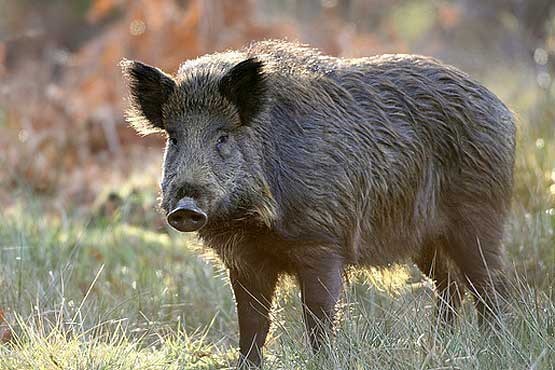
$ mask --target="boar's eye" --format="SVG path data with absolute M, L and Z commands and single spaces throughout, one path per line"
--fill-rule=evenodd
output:
M 228 139 L 229 139 L 228 135 L 223 135 L 219 137 L 216 144 L 217 148 L 220 149 L 220 148 L 223 144 L 227 143 Z
M 169 141 L 171 145 L 177 146 L 178 142 L 177 144 L 177 139 L 174 137 L 169 137 Z
M 225 145 L 228 141 L 229 137 L 227 134 L 223 134 L 225 135 L 220 136 L 217 141 L 216 143 L 216 147 L 220 154 L 225 154 L 223 150 L 223 145 Z

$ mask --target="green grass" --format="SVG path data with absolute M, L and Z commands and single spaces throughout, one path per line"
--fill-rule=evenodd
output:
M 14 193 L 15 205 L 0 210 L 0 309 L 4 312 L 5 322 L 0 323 L 0 336 L 8 326 L 13 338 L 0 344 L 0 369 L 209 369 L 232 368 L 236 360 L 237 330 L 233 297 L 224 268 L 199 254 L 194 240 L 153 225 L 159 218 L 154 209 L 156 186 L 141 185 L 134 193 L 126 183 L 120 192 L 125 200 L 114 214 L 107 213 L 98 205 L 85 212 L 77 208 L 56 208 L 47 200 L 20 189 Z M 329 340 L 330 352 L 317 356 L 312 355 L 305 341 L 297 291 L 288 280 L 279 291 L 266 352 L 266 369 L 554 369 L 555 359 L 555 136 L 553 99 L 548 97 L 515 107 L 521 116 L 513 209 L 507 228 L 506 246 L 508 257 L 516 273 L 508 318 L 500 319 L 499 327 L 486 332 L 479 330 L 470 300 L 466 301 L 457 324 L 450 330 L 437 325 L 433 313 L 433 295 L 429 284 L 411 269 L 389 274 L 353 274 L 342 304 L 342 315 L 336 336 Z
M 235 319 L 232 296 L 224 273 L 198 256 L 179 235 L 153 232 L 119 221 L 112 224 L 79 222 L 70 215 L 42 217 L 44 211 L 38 208 L 16 208 L 3 215 L 0 237 L 4 244 L 1 250 L 1 303 L 14 334 L 13 340 L 0 346 L 0 369 L 215 369 L 233 367 L 237 342 Z M 524 282 L 514 283 L 518 290 L 511 301 L 511 318 L 503 322 L 498 332 L 485 335 L 478 330 L 475 314 L 470 302 L 466 303 L 458 323 L 453 330 L 445 330 L 436 323 L 432 312 L 433 298 L 428 282 L 400 283 L 382 278 L 384 285 L 398 284 L 388 291 L 369 283 L 370 276 L 358 273 L 353 276 L 343 303 L 340 329 L 330 345 L 333 349 L 328 356 L 313 357 L 304 342 L 298 296 L 288 281 L 280 291 L 267 352 L 267 367 L 287 369 L 365 369 L 369 367 L 384 369 L 423 369 L 446 368 L 477 369 L 548 369 L 555 361 L 555 308 L 552 275 L 539 289 Z M 540 234 L 545 227 L 537 225 Z

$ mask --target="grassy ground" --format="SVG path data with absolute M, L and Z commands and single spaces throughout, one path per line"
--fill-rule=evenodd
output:
M 0 361 L 0 369 L 216 369 L 233 367 L 236 357 L 237 337 L 234 304 L 226 274 L 221 267 L 202 258 L 192 247 L 196 242 L 163 228 L 152 228 L 159 216 L 153 211 L 156 187 L 139 185 L 138 192 L 123 194 L 124 202 L 114 214 L 95 207 L 85 212 L 76 207 L 54 208 L 49 202 L 21 189 L 14 193 L 15 205 L 0 210 Z M 410 268 L 381 274 L 353 274 L 343 303 L 342 318 L 337 336 L 330 341 L 328 355 L 312 356 L 304 340 L 298 295 L 287 280 L 281 288 L 273 315 L 274 323 L 266 351 L 266 368 L 274 369 L 555 369 L 555 137 L 553 100 L 546 97 L 512 97 L 521 120 L 513 213 L 507 227 L 506 247 L 516 275 L 513 294 L 510 300 L 510 318 L 502 321 L 499 328 L 486 332 L 479 331 L 472 306 L 467 299 L 457 325 L 450 331 L 437 326 L 433 315 L 433 297 L 429 284 Z

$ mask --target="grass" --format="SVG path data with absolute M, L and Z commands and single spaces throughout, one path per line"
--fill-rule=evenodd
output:
M 153 210 L 156 186 L 141 186 L 133 193 L 124 183 L 123 202 L 114 214 L 106 214 L 97 206 L 86 212 L 75 207 L 55 208 L 48 201 L 20 188 L 14 194 L 15 204 L 0 211 L 0 369 L 212 369 L 233 368 L 238 340 L 233 298 L 224 268 L 201 257 L 194 247 L 195 240 L 152 225 L 158 217 Z M 506 248 L 516 276 L 510 304 L 510 318 L 500 319 L 500 326 L 487 332 L 479 330 L 471 302 L 466 300 L 456 326 L 449 330 L 437 325 L 433 313 L 433 295 L 429 284 L 410 268 L 390 273 L 373 274 L 353 273 L 342 304 L 342 314 L 337 335 L 329 340 L 330 352 L 316 356 L 311 355 L 304 338 L 298 294 L 289 280 L 279 290 L 266 352 L 266 369 L 553 369 L 555 362 L 555 138 L 553 98 L 546 99 L 532 99 L 533 105 L 515 107 L 521 114 L 513 212 L 507 226 Z

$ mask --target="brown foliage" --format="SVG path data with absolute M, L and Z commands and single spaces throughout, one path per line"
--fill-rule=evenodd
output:
M 0 344 L 8 343 L 9 342 L 13 339 L 13 335 L 10 327 L 7 323 L 5 319 L 4 311 L 0 308 Z

